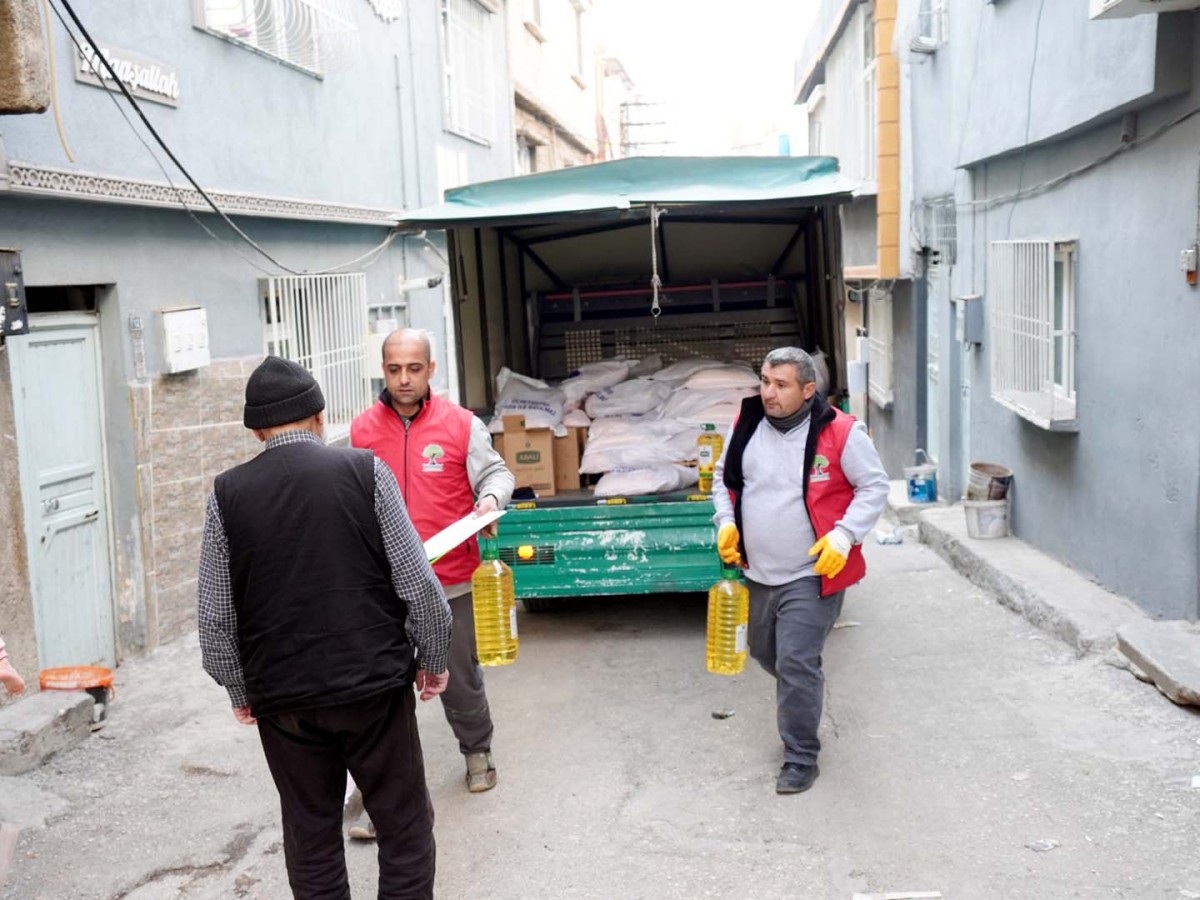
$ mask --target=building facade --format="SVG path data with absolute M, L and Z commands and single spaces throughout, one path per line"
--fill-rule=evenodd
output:
M 936 398 L 943 424 L 938 449 L 954 484 L 963 484 L 971 461 L 995 462 L 1014 470 L 1010 523 L 1014 534 L 1162 618 L 1200 617 L 1200 455 L 1200 408 L 1181 399 L 1200 375 L 1200 358 L 1187 338 L 1200 328 L 1200 296 L 1191 259 L 1200 240 L 1200 11 L 1154 12 L 1164 6 L 1133 2 L 952 4 L 926 0 L 900 0 L 897 29 L 905 107 L 912 148 L 907 200 L 912 213 L 913 268 L 922 272 L 941 327 L 931 348 L 944 361 Z
M 519 175 L 590 163 L 597 160 L 600 100 L 605 70 L 595 50 L 590 21 L 591 0 L 512 0 L 507 10 L 513 99 L 515 169 Z
M 18 250 L 31 328 L 6 338 L 0 356 L 0 427 L 7 447 L 0 530 L 15 549 L 0 562 L 0 627 L 25 668 L 114 661 L 182 633 L 194 625 L 196 572 L 204 505 L 215 474 L 257 452 L 256 440 L 240 425 L 244 379 L 267 351 L 290 356 L 313 368 L 326 391 L 330 437 L 344 435 L 350 417 L 371 401 L 380 336 L 365 336 L 403 323 L 426 328 L 436 336 L 435 356 L 451 357 L 441 236 L 398 236 L 390 220 L 401 209 L 435 203 L 446 186 L 510 175 L 512 130 L 503 5 L 453 0 L 441 5 L 371 0 L 205 0 L 162 7 L 125 0 L 81 15 L 94 47 L 73 23 L 46 22 L 57 83 L 50 114 L 3 119 L 0 159 L 0 245 Z M 214 213 L 153 138 L 96 58 L 104 54 L 165 143 L 242 234 Z M 437 390 L 452 389 L 454 365 L 443 365 Z
M 896 0 L 823 0 L 796 66 L 796 103 L 804 105 L 808 127 L 807 153 L 838 157 L 842 172 L 860 183 L 854 199 L 842 208 L 842 241 L 845 264 L 847 345 L 861 378 L 851 378 L 851 411 L 867 422 L 885 465 L 895 476 L 913 462 L 918 446 L 936 458 L 936 421 L 931 424 L 923 386 L 907 372 L 918 366 L 923 338 L 930 325 L 915 290 L 909 258 L 899 252 L 906 223 L 900 198 L 903 137 L 901 132 L 898 63 L 893 47 Z

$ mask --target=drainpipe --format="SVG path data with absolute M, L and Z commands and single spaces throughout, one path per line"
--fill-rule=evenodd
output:
M 896 279 L 900 273 L 900 236 L 899 232 L 900 206 L 900 92 L 899 63 L 892 50 L 896 18 L 896 0 L 876 0 L 874 6 L 877 88 L 877 257 L 880 279 Z
M 915 443 L 913 449 L 922 448 L 935 457 L 939 448 L 929 448 L 927 442 L 928 405 L 930 401 L 928 394 L 928 344 L 927 311 L 929 300 L 929 287 L 927 272 L 930 249 L 922 246 L 919 256 L 919 275 L 913 281 L 913 311 L 912 322 L 914 333 L 914 355 L 918 365 L 914 368 L 915 380 Z

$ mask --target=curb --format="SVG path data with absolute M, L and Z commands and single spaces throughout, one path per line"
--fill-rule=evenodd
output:
M 917 521 L 920 539 L 968 580 L 995 595 L 1001 604 L 1020 614 L 1033 625 L 1070 645 L 1079 657 L 1116 648 L 1117 632 L 1120 627 L 1150 621 L 1148 616 L 1130 600 L 1110 592 L 1014 536 L 979 540 L 968 535 L 962 506 L 908 504 L 903 482 L 893 482 L 889 500 L 889 516 L 903 523 Z

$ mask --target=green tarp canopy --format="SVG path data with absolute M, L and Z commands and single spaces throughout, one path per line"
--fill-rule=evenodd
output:
M 448 190 L 444 203 L 399 214 L 395 217 L 401 229 L 434 229 L 488 225 L 526 225 L 577 216 L 588 219 L 618 217 L 653 205 L 670 206 L 690 205 L 720 208 L 768 208 L 801 204 L 819 199 L 848 199 L 856 184 L 840 174 L 834 157 L 637 157 L 475 184 Z

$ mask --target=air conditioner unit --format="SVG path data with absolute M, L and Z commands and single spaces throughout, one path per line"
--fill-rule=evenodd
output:
M 1121 18 L 1144 14 L 1161 13 L 1200 9 L 1200 0 L 1089 0 L 1089 14 L 1091 19 Z

